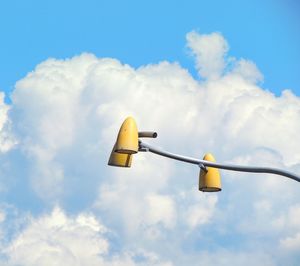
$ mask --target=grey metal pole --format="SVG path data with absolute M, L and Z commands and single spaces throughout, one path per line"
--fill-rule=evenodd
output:
M 243 172 L 258 173 L 267 173 L 279 175 L 287 177 L 297 181 L 300 182 L 300 177 L 290 172 L 279 169 L 267 167 L 244 166 L 227 164 L 223 164 L 197 159 L 176 154 L 164 151 L 163 151 L 141 141 L 139 141 L 140 152 L 141 151 L 148 151 L 162 156 L 181 161 L 193 164 L 200 165 L 198 166 L 203 165 L 209 167 L 217 168 L 227 170 Z

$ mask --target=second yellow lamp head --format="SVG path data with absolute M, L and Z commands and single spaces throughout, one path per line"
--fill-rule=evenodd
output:
M 221 179 L 219 171 L 217 168 L 207 167 L 205 168 L 207 169 L 202 169 L 200 170 L 199 179 L 199 190 L 205 192 L 216 192 L 221 191 Z M 204 160 L 208 161 L 215 162 L 215 160 L 212 154 L 206 154 L 203 159 Z

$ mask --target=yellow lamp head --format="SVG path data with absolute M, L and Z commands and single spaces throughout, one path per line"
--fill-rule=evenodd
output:
M 138 152 L 138 133 L 137 126 L 134 119 L 131 117 L 129 117 L 125 119 L 125 120 L 121 126 L 121 127 L 118 134 L 117 140 L 115 146 L 115 152 L 125 154 L 133 154 Z
M 115 152 L 115 150 L 116 144 L 115 144 L 111 153 L 108 163 L 108 165 L 112 166 L 123 167 L 131 167 L 132 157 L 134 155 L 128 154 L 124 154 Z
M 216 192 L 221 191 L 221 179 L 219 171 L 217 168 L 207 167 L 206 166 L 206 170 L 201 168 L 199 176 L 199 190 L 205 192 Z M 212 155 L 213 154 L 205 154 L 203 160 L 214 162 L 216 161 Z

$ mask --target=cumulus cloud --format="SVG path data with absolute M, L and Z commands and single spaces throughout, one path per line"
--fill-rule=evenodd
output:
M 8 117 L 9 106 L 4 102 L 4 93 L 2 92 L 0 92 L 0 152 L 2 152 L 3 153 L 8 151 L 14 146 L 15 142 L 13 136 L 8 133 L 8 129 L 10 126 L 10 121 Z
M 291 247 L 297 247 L 299 229 L 295 224 L 296 219 L 287 206 L 298 206 L 299 198 L 298 188 L 294 182 L 285 178 L 268 175 L 239 174 L 222 171 L 223 192 L 216 194 L 203 194 L 197 191 L 199 169 L 150 154 L 141 153 L 134 155 L 132 169 L 108 168 L 106 163 L 120 125 L 127 115 L 135 117 L 140 130 L 156 130 L 160 136 L 151 143 L 171 151 L 200 158 L 207 152 L 212 152 L 218 161 L 236 163 L 274 166 L 300 172 L 300 99 L 287 89 L 278 97 L 260 87 L 263 76 L 253 62 L 245 59 L 227 58 L 229 46 L 220 32 L 204 35 L 192 31 L 187 36 L 187 44 L 195 58 L 201 81 L 195 79 L 179 63 L 161 62 L 135 69 L 112 58 L 98 58 L 91 54 L 83 54 L 66 60 L 50 59 L 43 62 L 16 84 L 10 107 L 3 104 L 1 137 L 13 140 L 3 146 L 2 160 L 9 163 L 2 167 L 2 180 L 8 180 L 6 174 L 11 170 L 14 182 L 7 182 L 9 191 L 18 188 L 20 197 L 29 198 L 48 208 L 59 204 L 75 213 L 69 216 L 61 208 L 35 218 L 8 243 L 6 253 L 10 262 L 17 264 L 24 259 L 28 265 L 37 265 L 40 259 L 52 259 L 72 264 L 129 265 L 191 265 L 202 258 L 204 265 L 229 265 L 231 254 L 237 254 L 237 264 L 275 265 L 287 259 L 284 252 Z M 30 247 L 40 251 L 30 260 L 22 258 Z M 111 242 L 105 232 L 114 232 L 116 239 Z M 15 206 L 23 208 L 18 200 Z M 82 214 L 83 210 L 92 214 Z
M 215 206 L 217 202 L 217 196 L 215 195 L 210 195 L 212 196 L 202 194 L 201 197 L 195 195 L 195 198 L 199 200 L 192 204 L 187 207 L 186 216 L 186 220 L 188 225 L 192 228 L 196 227 L 200 225 L 208 223 L 212 217 L 215 209 Z M 191 193 L 195 194 L 195 192 L 191 190 L 190 194 Z
M 110 247 L 110 243 L 107 237 L 107 228 L 100 223 L 93 214 L 82 213 L 74 217 L 67 216 L 60 207 L 55 207 L 51 213 L 35 218 L 31 217 L 24 228 L 15 239 L 12 240 L 8 246 L 4 248 L 3 252 L 6 256 L 6 261 L 7 265 L 93 265 L 121 265 L 132 266 L 137 265 L 135 256 L 140 256 L 146 264 L 161 266 L 170 266 L 171 264 L 167 262 L 161 262 L 156 254 L 147 252 L 142 250 L 127 252 L 115 255 L 109 251 Z
M 297 233 L 297 234 L 293 236 L 287 237 L 286 238 L 281 240 L 280 243 L 283 248 L 286 249 L 293 251 L 299 251 L 300 247 L 300 233 Z
M 191 50 L 195 57 L 196 61 L 196 67 L 201 77 L 209 79 L 216 79 L 220 78 L 225 68 L 226 64 L 225 57 L 228 50 L 228 46 L 227 42 L 224 38 L 220 33 L 204 34 L 201 35 L 194 31 L 189 33 L 188 33 L 186 37 L 187 41 L 187 45 Z
M 81 215 L 75 218 L 69 218 L 57 207 L 50 215 L 46 215 L 37 219 L 33 219 L 29 224 L 7 248 L 5 252 L 8 256 L 11 264 L 16 265 L 20 264 L 25 265 L 96 265 L 101 263 L 100 256 L 108 252 L 108 241 L 102 236 L 105 231 L 104 227 L 98 223 L 96 219 L 92 216 L 86 215 Z

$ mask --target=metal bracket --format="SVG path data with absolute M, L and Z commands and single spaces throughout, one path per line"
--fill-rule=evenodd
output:
M 149 148 L 140 147 L 138 151 L 141 152 L 149 152 Z
M 142 146 L 142 143 L 139 139 L 139 147 L 138 151 L 141 152 L 149 152 L 149 148 L 147 147 Z
M 206 167 L 205 168 L 204 164 L 200 163 L 199 165 L 200 169 L 206 172 L 207 174 L 208 171 Z

